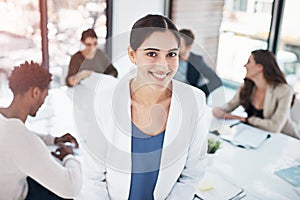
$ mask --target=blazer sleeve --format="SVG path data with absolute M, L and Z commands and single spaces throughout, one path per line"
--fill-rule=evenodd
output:
M 194 127 L 194 137 L 190 145 L 186 162 L 185 166 L 178 180 L 167 198 L 167 200 L 183 199 L 192 200 L 197 190 L 199 183 L 204 175 L 206 165 L 204 160 L 207 155 L 207 137 L 210 119 L 210 115 L 207 108 L 204 103 L 202 106 L 205 108 L 198 119 L 196 119 Z
M 76 198 L 76 199 L 81 200 L 89 199 L 90 200 L 109 200 L 109 194 L 107 189 L 106 176 L 105 177 L 106 172 L 106 168 L 102 163 L 98 162 L 91 156 L 86 152 L 87 155 L 84 156 L 84 159 L 82 163 L 84 171 L 83 174 L 83 186 L 81 192 Z
M 248 123 L 259 128 L 276 133 L 276 132 L 280 132 L 283 128 L 287 120 L 290 111 L 293 94 L 292 90 L 289 88 L 282 90 L 275 90 L 272 92 L 276 95 L 281 95 L 277 97 L 276 111 L 275 109 L 275 111 L 271 118 L 266 119 L 262 119 L 258 117 L 252 117 L 248 118 Z
M 240 101 L 239 94 L 240 96 L 241 87 L 240 87 L 237 92 L 231 100 L 223 106 L 224 110 L 227 112 L 231 112 L 235 109 L 240 105 Z
M 111 91 L 109 90 L 112 88 L 102 84 L 99 86 L 106 86 L 104 87 L 98 87 L 95 96 L 95 102 L 99 102 L 95 106 L 94 111 L 95 116 L 92 116 L 88 119 L 89 123 L 89 129 L 88 133 L 84 136 L 84 149 L 82 153 L 83 161 L 82 160 L 83 176 L 83 186 L 82 191 L 76 199 L 81 200 L 108 200 L 110 199 L 108 190 L 107 186 L 106 175 L 107 171 L 106 162 L 107 151 L 108 145 L 105 138 L 103 134 L 106 133 L 111 133 L 107 131 L 103 132 L 104 123 L 102 120 L 105 112 L 103 108 L 110 100 L 111 94 L 107 95 L 107 90 Z M 107 77 L 101 77 L 101 80 L 105 79 Z M 103 98 L 103 94 L 106 98 Z

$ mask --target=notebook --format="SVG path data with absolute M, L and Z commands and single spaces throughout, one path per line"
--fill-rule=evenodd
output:
M 267 139 L 271 137 L 271 134 L 267 131 L 262 130 L 243 123 L 240 123 L 236 125 L 231 127 L 230 130 L 231 130 L 229 134 L 220 134 L 220 138 L 231 143 L 232 144 L 236 146 L 243 147 L 241 148 L 255 149 L 259 148 Z
M 241 188 L 217 174 L 209 171 L 207 171 L 204 178 L 199 185 L 198 191 L 197 191 L 195 199 L 213 200 L 228 199 L 232 199 L 238 200 L 236 199 L 241 199 L 246 196 L 245 190 Z
M 295 165 L 297 166 L 294 166 L 283 169 L 276 171 L 275 172 L 276 175 L 283 179 L 291 184 L 296 187 L 300 187 L 300 165 Z

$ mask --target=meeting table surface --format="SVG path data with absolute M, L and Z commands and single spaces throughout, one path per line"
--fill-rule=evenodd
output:
M 295 190 L 299 189 L 274 174 L 275 171 L 294 165 L 300 165 L 300 141 L 280 133 L 270 135 L 272 136 L 267 140 L 257 149 L 247 149 L 234 146 L 228 142 L 222 141 L 221 147 L 213 156 L 213 161 L 209 163 L 207 167 L 213 172 L 225 178 L 236 185 L 244 189 L 246 194 L 245 199 L 300 199 L 299 193 Z M 87 154 L 86 148 L 83 148 L 85 141 L 84 137 L 78 135 L 74 114 L 81 112 L 74 106 L 74 102 L 83 101 L 82 104 L 84 104 L 87 98 L 92 98 L 85 94 L 88 85 L 81 84 L 73 88 L 69 88 L 65 86 L 59 88 L 51 89 L 45 103 L 40 109 L 35 118 L 29 117 L 26 124 L 31 130 L 40 133 L 49 133 L 55 136 L 59 136 L 65 133 L 69 132 L 79 139 L 81 146 L 78 151 L 79 160 L 85 160 L 81 157 L 87 156 L 89 160 L 93 158 Z M 97 197 L 97 194 L 91 195 L 95 192 L 92 187 L 85 187 L 84 184 L 81 193 L 77 199 L 93 199 L 92 196 Z M 91 169 L 87 169 L 83 167 L 83 175 L 87 174 Z M 83 112 L 88 111 L 83 105 L 81 108 Z M 93 92 L 95 88 L 88 86 L 89 90 Z

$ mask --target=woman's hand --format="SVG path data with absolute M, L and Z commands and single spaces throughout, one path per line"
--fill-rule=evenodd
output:
M 227 120 L 228 119 L 236 119 L 241 121 L 242 122 L 246 122 L 246 118 L 240 116 L 234 115 L 230 113 L 226 113 L 224 118 Z
M 240 116 L 234 115 L 230 113 L 226 113 L 223 109 L 219 107 L 215 107 L 213 110 L 213 115 L 218 118 L 222 118 L 227 120 L 230 119 L 235 119 L 239 120 L 243 122 L 246 122 L 246 118 Z
M 217 118 L 225 118 L 226 113 L 223 109 L 219 107 L 215 107 L 214 109 L 213 107 L 213 115 Z
M 83 70 L 74 75 L 69 77 L 68 80 L 68 82 L 70 86 L 74 86 L 78 84 L 80 81 L 88 77 L 92 74 L 92 71 L 88 70 Z

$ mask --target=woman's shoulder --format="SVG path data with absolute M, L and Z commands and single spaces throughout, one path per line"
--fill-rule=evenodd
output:
M 173 79 L 172 82 L 173 80 L 174 88 L 174 92 L 176 92 L 185 93 L 185 94 L 189 92 L 192 93 L 193 93 L 198 96 L 205 98 L 205 95 L 203 91 L 198 88 L 188 84 L 178 81 Z
M 280 84 L 279 84 L 270 88 L 274 89 L 273 90 L 273 94 L 277 96 L 282 96 L 293 95 L 293 91 L 291 87 L 288 84 L 282 83 Z
M 173 85 L 174 83 L 173 90 L 173 91 L 176 97 L 180 98 L 182 102 L 188 102 L 189 105 L 193 106 L 198 105 L 198 107 L 203 107 L 204 104 L 206 104 L 206 97 L 203 91 L 198 88 L 179 81 L 173 80 Z
M 119 81 L 118 79 L 111 76 L 110 75 L 94 73 L 99 77 L 97 79 L 96 92 L 100 93 L 100 95 L 106 94 L 108 95 L 112 95 L 112 94 L 119 83 Z
M 106 57 L 107 55 L 104 51 L 98 48 L 96 50 L 96 56 Z
M 82 55 L 81 51 L 77 51 L 76 53 L 71 56 L 74 57 L 78 57 L 82 56 Z
M 80 60 L 84 59 L 83 55 L 82 55 L 81 51 L 78 51 L 70 57 L 72 58 L 70 59 L 75 60 Z

